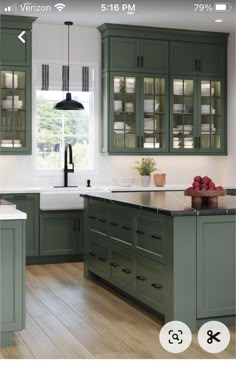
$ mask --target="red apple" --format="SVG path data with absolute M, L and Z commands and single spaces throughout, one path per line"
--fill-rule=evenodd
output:
M 201 184 L 200 187 L 201 190 L 208 190 L 208 188 L 207 184 Z
M 201 176 L 195 176 L 194 179 L 195 182 L 201 182 L 202 178 Z
M 208 177 L 206 176 L 202 178 L 202 182 L 203 184 L 207 184 L 212 181 L 211 180 L 209 177 Z
M 215 183 L 211 181 L 211 182 L 208 183 L 208 186 L 212 186 L 215 187 Z
M 223 187 L 221 186 L 219 186 L 214 189 L 218 190 L 223 190 Z
M 189 187 L 189 188 L 186 189 L 188 190 L 193 190 L 193 187 Z
M 199 182 L 195 181 L 192 183 L 192 185 L 194 188 L 199 187 Z

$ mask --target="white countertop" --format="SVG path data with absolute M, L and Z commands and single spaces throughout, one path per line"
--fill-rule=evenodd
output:
M 18 220 L 27 219 L 27 214 L 16 209 L 16 205 L 12 204 L 13 205 L 0 205 L 0 221 L 3 220 Z

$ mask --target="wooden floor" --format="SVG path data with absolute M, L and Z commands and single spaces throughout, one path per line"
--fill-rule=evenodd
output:
M 213 355 L 205 352 L 199 347 L 195 333 L 191 347 L 182 354 L 171 354 L 165 351 L 160 345 L 158 337 L 162 324 L 158 319 L 116 293 L 96 282 L 88 281 L 83 278 L 83 263 L 66 263 L 53 265 L 31 266 L 27 267 L 26 329 L 15 334 L 12 347 L 0 349 L 0 358 L 5 359 L 60 359 L 105 358 L 119 359 L 124 358 L 131 359 L 148 358 L 152 359 L 165 358 L 227 358 L 231 359 L 235 358 L 235 331 L 231 330 L 231 343 L 223 353 Z

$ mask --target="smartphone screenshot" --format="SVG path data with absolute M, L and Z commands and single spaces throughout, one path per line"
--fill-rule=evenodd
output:
M 0 6 L 0 353 L 1 365 L 42 365 L 40 359 L 48 360 L 44 365 L 99 366 L 124 364 L 133 366 L 206 365 L 218 367 L 235 365 L 236 353 L 235 329 L 236 297 L 236 103 L 236 1 L 180 0 L 136 0 L 132 1 L 58 0 L 13 1 L 2 0 Z

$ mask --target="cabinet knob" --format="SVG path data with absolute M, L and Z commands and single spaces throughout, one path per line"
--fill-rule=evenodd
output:
M 126 230 L 130 230 L 131 228 L 127 226 L 122 226 L 122 229 Z
M 97 255 L 92 252 L 89 252 L 89 255 L 93 257 L 94 257 L 96 256 Z
M 129 269 L 123 268 L 125 269 L 122 269 L 123 272 L 127 274 L 130 274 L 132 271 Z
M 99 220 L 99 222 L 106 223 L 106 219 L 101 218 L 97 220 Z
M 138 69 L 140 65 L 140 58 L 141 57 L 137 56 L 137 65 Z
M 118 267 L 120 265 L 118 263 L 112 262 L 109 264 L 113 267 Z
M 109 223 L 113 226 L 117 226 L 119 224 L 112 222 Z
M 159 240 L 161 240 L 161 237 L 160 236 L 152 235 L 151 234 L 151 238 Z
M 151 286 L 157 289 L 161 289 L 162 287 L 160 284 L 154 283 L 152 284 L 151 285 Z
M 90 219 L 95 220 L 97 218 L 94 216 L 89 216 Z
M 143 276 L 136 276 L 136 280 L 137 279 L 141 281 L 145 281 L 147 279 Z
M 107 259 L 103 257 L 99 257 L 99 261 L 100 260 L 104 262 L 108 260 Z
M 142 235 L 146 234 L 145 233 L 145 232 L 138 230 L 136 230 L 136 233 Z

